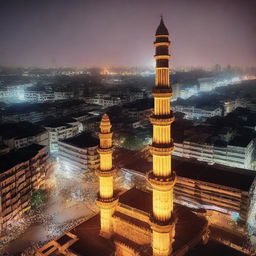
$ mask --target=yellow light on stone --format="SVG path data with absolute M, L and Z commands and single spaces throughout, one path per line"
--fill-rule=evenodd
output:
M 153 158 L 153 169 L 148 178 L 153 190 L 153 213 L 151 225 L 153 231 L 152 238 L 152 242 L 153 256 L 167 256 L 171 254 L 172 250 L 172 244 L 175 231 L 175 221 L 173 217 L 173 187 L 175 183 L 175 175 L 172 171 L 171 166 L 171 153 L 173 149 L 171 135 L 171 124 L 173 121 L 170 104 L 170 99 L 172 94 L 170 86 L 170 78 L 169 61 L 170 57 L 169 52 L 169 47 L 170 43 L 168 34 L 162 34 L 162 31 L 168 32 L 164 25 L 162 20 L 157 30 L 156 37 L 154 44 L 156 48 L 156 55 L 154 56 L 156 61 L 156 69 L 155 88 L 153 89 L 154 105 L 154 114 L 151 118 L 151 122 L 153 125 L 153 142 L 151 147 L 151 151 Z
M 116 208 L 117 200 L 114 196 L 114 177 L 115 171 L 112 164 L 112 155 L 113 151 L 112 144 L 112 138 L 111 125 L 108 115 L 104 114 L 101 121 L 100 128 L 99 139 L 100 137 L 100 145 L 98 149 L 98 152 L 100 156 L 100 169 L 96 172 L 99 177 L 99 198 L 97 199 L 97 203 L 100 209 L 100 218 L 101 228 L 100 235 L 106 238 L 110 238 L 113 232 L 112 216 Z

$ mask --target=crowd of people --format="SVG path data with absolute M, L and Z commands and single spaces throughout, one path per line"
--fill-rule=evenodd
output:
M 98 180 L 94 172 L 90 172 L 79 176 L 73 175 L 72 177 L 63 175 L 63 171 L 58 168 L 56 168 L 51 178 L 52 186 L 50 190 L 49 197 L 46 203 L 35 209 L 31 209 L 25 213 L 24 213 L 22 217 L 14 223 L 10 224 L 5 232 L 4 236 L 0 237 L 0 255 L 7 256 L 12 256 L 8 251 L 8 246 L 11 242 L 20 237 L 28 230 L 30 226 L 40 226 L 44 237 L 41 241 L 35 242 L 37 240 L 31 240 L 30 244 L 31 245 L 17 255 L 26 256 L 31 256 L 36 254 L 34 252 L 53 239 L 55 239 L 78 225 L 98 212 L 98 208 L 95 203 L 96 195 L 98 187 Z M 62 209 L 75 208 L 85 204 L 87 210 L 82 217 L 75 217 L 72 219 L 65 220 L 65 218 L 60 220 L 56 211 L 60 211 L 59 206 Z M 48 210 L 51 206 L 55 209 Z
M 21 256 L 28 256 L 35 255 L 36 251 L 44 245 L 48 243 L 50 241 L 57 238 L 58 237 L 68 231 L 77 226 L 81 223 L 87 219 L 84 217 L 82 217 L 77 219 L 60 224 L 62 225 L 57 226 L 53 224 L 48 226 L 50 234 L 47 236 L 47 240 L 43 242 L 39 241 L 41 242 L 31 244 L 31 246 L 21 253 Z
M 56 185 L 51 188 L 47 202 L 36 209 L 31 209 L 25 213 L 24 213 L 22 217 L 14 223 L 10 224 L 2 237 L 0 237 L 0 255 L 7 256 L 11 255 L 8 251 L 8 246 L 11 242 L 20 237 L 31 226 L 36 225 L 42 227 L 46 236 L 46 238 L 39 242 L 31 241 L 30 246 L 22 252 L 19 252 L 19 255 L 26 256 L 31 256 L 35 254 L 36 250 L 40 248 L 45 244 L 73 228 L 97 212 L 97 208 L 94 204 L 96 192 L 92 187 L 93 186 L 97 187 L 97 179 L 94 173 L 87 174 L 82 177 L 78 177 L 74 182 L 76 182 L 76 186 L 62 175 L 56 169 L 55 176 Z M 82 217 L 61 221 L 60 222 L 56 212 L 58 207 L 50 211 L 49 210 L 50 204 L 56 207 L 56 203 L 60 204 L 63 209 L 74 207 L 85 203 L 89 207 L 89 211 Z

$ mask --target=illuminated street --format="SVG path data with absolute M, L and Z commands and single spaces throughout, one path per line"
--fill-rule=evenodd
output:
M 3 253 L 10 253 L 8 255 L 19 255 L 19 253 L 27 249 L 28 253 L 23 255 L 32 255 L 29 247 L 43 244 L 47 241 L 62 234 L 66 230 L 68 230 L 75 226 L 82 221 L 97 213 L 98 209 L 94 202 L 97 189 L 97 180 L 94 173 L 87 174 L 85 177 L 77 177 L 74 175 L 67 175 L 57 167 L 52 175 L 51 180 L 53 180 L 53 188 L 51 192 L 51 195 L 47 203 L 43 208 L 41 212 L 30 216 L 31 222 L 31 226 L 24 232 L 19 235 L 16 228 L 14 232 L 10 230 L 8 238 L 12 234 L 16 239 L 2 248 L 1 255 L 6 255 Z

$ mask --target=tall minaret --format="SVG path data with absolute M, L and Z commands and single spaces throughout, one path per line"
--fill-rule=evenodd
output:
M 98 150 L 100 157 L 100 167 L 98 171 L 97 169 L 97 174 L 99 178 L 99 195 L 97 199 L 97 204 L 100 208 L 100 216 L 101 228 L 100 235 L 106 238 L 110 238 L 112 234 L 113 229 L 112 224 L 112 216 L 115 210 L 116 205 L 118 200 L 114 195 L 114 191 L 113 180 L 115 174 L 115 170 L 112 164 L 112 155 L 113 151 L 112 140 L 111 124 L 108 115 L 104 114 L 101 121 L 100 127 L 100 131 L 99 135 L 100 143 Z
M 175 120 L 170 109 L 170 99 L 172 94 L 172 90 L 170 86 L 169 72 L 169 46 L 170 44 L 168 31 L 164 24 L 162 17 L 155 35 L 156 39 L 154 45 L 156 49 L 155 60 L 156 58 L 156 75 L 155 86 L 152 94 L 154 98 L 154 113 L 150 119 L 153 126 L 153 142 L 151 147 L 151 151 L 153 158 L 153 170 L 149 173 L 148 178 L 149 182 L 152 186 L 153 190 L 153 211 L 151 221 L 151 226 L 153 231 L 152 240 L 153 256 L 166 256 L 171 254 L 172 250 L 172 244 L 174 240 L 175 230 L 175 224 L 176 220 L 173 211 L 173 189 L 175 182 L 175 174 L 171 168 L 171 153 L 173 150 L 173 142 L 171 138 L 171 123 Z

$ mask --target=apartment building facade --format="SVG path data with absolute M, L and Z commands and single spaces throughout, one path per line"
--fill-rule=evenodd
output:
M 68 171 L 79 173 L 85 173 L 93 170 L 99 167 L 100 160 L 97 151 L 99 140 L 90 133 L 84 132 L 74 137 L 60 141 L 58 143 L 59 150 L 58 155 L 59 163 L 63 170 Z
M 31 195 L 33 190 L 36 189 L 43 188 L 45 184 L 46 174 L 50 170 L 51 166 L 49 162 L 49 156 L 47 147 L 35 144 L 33 144 L 25 148 L 15 151 L 11 151 L 4 155 L 0 156 L 0 199 L 0 228 L 2 231 L 11 223 L 19 218 L 24 212 L 30 208 L 31 204 Z
M 184 118 L 190 120 L 201 119 L 205 119 L 216 116 L 222 116 L 222 109 L 219 107 L 210 107 L 208 106 L 204 107 L 200 107 L 180 105 L 175 105 L 175 103 L 172 107 L 173 111 L 176 112 L 181 112 L 185 114 Z
M 74 119 L 68 118 L 69 119 L 64 119 L 54 120 L 48 123 L 44 124 L 45 129 L 48 131 L 49 137 L 50 152 L 53 153 L 57 153 L 58 151 L 58 141 L 72 137 L 78 134 L 83 131 L 83 124 L 80 122 Z
M 174 142 L 175 148 L 173 152 L 173 155 L 181 157 L 190 158 L 197 159 L 195 160 L 206 162 L 212 164 L 216 163 L 228 166 L 247 169 L 252 169 L 252 165 L 254 157 L 255 147 L 256 149 L 256 143 L 255 139 L 251 139 L 241 138 L 238 137 L 228 143 L 221 146 L 217 146 L 216 144 L 203 143 L 192 141 L 185 140 L 180 143 Z

